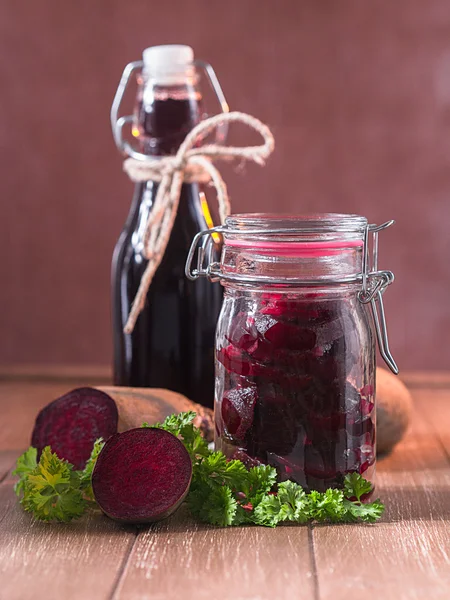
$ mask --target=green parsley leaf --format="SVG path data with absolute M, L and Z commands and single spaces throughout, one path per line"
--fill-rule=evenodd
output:
M 210 452 L 206 441 L 203 437 L 199 428 L 193 426 L 193 421 L 196 415 L 195 411 L 188 411 L 168 416 L 163 423 L 158 423 L 152 426 L 169 432 L 182 440 L 194 464 L 201 457 L 208 456 Z M 151 427 L 146 422 L 141 426 L 146 427 Z
M 194 411 L 181 412 L 183 413 L 169 415 L 164 421 L 163 423 L 157 423 L 150 427 L 154 427 L 166 430 L 167 431 L 178 437 L 181 433 L 181 429 L 188 425 L 192 424 L 196 414 Z M 143 427 L 149 427 L 149 424 L 144 422 Z
M 274 527 L 280 522 L 285 521 L 290 521 L 300 523 L 306 523 L 309 517 L 308 504 L 308 499 L 302 487 L 294 482 L 290 481 L 286 481 L 279 484 L 278 489 L 278 494 L 267 494 L 255 508 L 255 521 L 259 524 Z
M 274 494 L 270 494 L 265 496 L 256 507 L 254 511 L 254 523 L 270 527 L 275 527 L 281 520 L 280 512 L 281 510 L 281 504 L 278 496 Z
M 229 485 L 234 491 L 240 491 L 248 476 L 248 472 L 244 464 L 238 460 L 227 460 L 226 456 L 221 451 L 211 452 L 209 456 L 205 457 L 197 466 L 197 471 L 199 475 L 207 481 L 209 485 L 220 485 L 218 486 Z
M 287 521 L 292 521 L 300 523 L 305 523 L 308 519 L 308 499 L 302 487 L 294 482 L 290 481 L 286 481 L 278 485 L 278 498 L 281 504 L 280 515 L 280 520 Z
M 17 459 L 16 468 L 11 474 L 19 477 L 19 481 L 15 482 L 14 489 L 15 493 L 19 496 L 23 493 L 25 482 L 29 474 L 36 468 L 37 464 L 37 448 L 31 447 L 25 452 Z
M 222 486 L 211 490 L 205 510 L 204 516 L 207 521 L 208 522 L 214 525 L 218 525 L 223 527 L 232 525 L 236 514 L 237 504 L 236 500 L 233 495 L 231 488 L 227 486 Z
M 248 470 L 245 478 L 241 483 L 241 491 L 246 495 L 247 499 L 255 504 L 261 499 L 262 495 L 266 494 L 271 491 L 275 484 L 277 476 L 276 469 L 267 465 L 259 465 Z
M 366 503 L 352 502 L 346 499 L 343 502 L 346 510 L 346 520 L 350 521 L 356 521 L 359 519 L 369 523 L 373 523 L 380 519 L 385 509 L 384 504 L 378 499 L 370 503 Z
M 209 455 L 200 460 L 194 467 L 190 491 L 188 497 L 188 504 L 193 515 L 201 520 L 218 525 L 231 525 L 236 515 L 238 504 L 236 497 L 236 491 L 243 479 L 248 474 L 245 466 L 239 461 L 228 461 L 223 453 L 209 451 Z
M 80 479 L 80 487 L 84 492 L 85 496 L 90 500 L 94 501 L 94 496 L 91 483 L 93 471 L 98 457 L 105 444 L 102 438 L 99 438 L 95 441 L 93 449 L 83 471 L 79 471 Z
M 344 494 L 347 499 L 355 498 L 360 502 L 362 496 L 371 492 L 372 490 L 372 484 L 361 476 L 361 475 L 355 472 L 346 475 L 344 481 Z
M 341 490 L 329 488 L 324 493 L 313 491 L 308 494 L 309 506 L 309 518 L 320 522 L 327 521 L 338 522 L 342 520 L 346 514 L 346 509 L 344 503 L 344 495 Z
M 73 470 L 73 466 L 65 460 L 61 460 L 56 454 L 51 452 L 50 446 L 43 449 L 38 465 L 28 475 L 24 481 L 23 490 L 23 496 L 21 503 L 26 511 L 31 512 L 38 519 L 46 521 L 53 521 L 66 522 L 79 517 L 85 512 L 87 505 L 80 487 L 80 474 Z

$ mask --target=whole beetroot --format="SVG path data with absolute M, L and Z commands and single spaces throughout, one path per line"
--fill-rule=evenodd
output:
M 92 486 L 95 498 L 100 507 L 106 515 L 116 520 L 127 523 L 145 523 L 159 521 L 171 515 L 180 505 L 188 493 L 192 475 L 192 464 L 189 454 L 180 440 L 169 432 L 154 428 L 135 428 L 111 437 L 100 452 L 92 477 Z
M 46 446 L 50 446 L 52 450 L 61 458 L 67 460 L 74 465 L 76 469 L 83 469 L 91 453 L 95 440 L 101 437 L 106 440 L 117 431 L 118 423 L 118 412 L 116 404 L 110 396 L 97 389 L 85 387 L 76 389 L 55 400 L 42 409 L 36 419 L 31 443 L 38 451 L 39 455 Z

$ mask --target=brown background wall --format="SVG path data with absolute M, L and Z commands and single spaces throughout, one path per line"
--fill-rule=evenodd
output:
M 149 45 L 172 42 L 187 43 L 216 68 L 232 108 L 253 113 L 273 127 L 278 149 L 265 170 L 249 165 L 245 176 L 226 171 L 235 211 L 334 211 L 363 213 L 374 223 L 395 217 L 398 226 L 381 237 L 382 266 L 395 270 L 397 281 L 386 295 L 392 348 L 402 369 L 450 367 L 450 10 L 449 0 L 276 0 L 163 0 L 80 0 L 71 3 L 58 0 L 3 0 L 0 7 L 0 137 L 1 159 L 0 196 L 0 362 L 108 363 L 111 352 L 109 316 L 109 273 L 111 252 L 128 210 L 132 189 L 124 174 L 110 134 L 109 107 L 123 67 Z

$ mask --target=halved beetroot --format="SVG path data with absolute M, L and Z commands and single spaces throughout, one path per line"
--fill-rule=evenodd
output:
M 169 432 L 154 428 L 135 428 L 110 438 L 99 455 L 92 476 L 92 485 L 95 499 L 105 514 L 118 521 L 130 523 L 143 523 L 159 521 L 171 515 L 180 505 L 188 493 L 192 475 L 192 464 L 189 454 L 180 440 Z
M 101 437 L 106 440 L 117 431 L 118 421 L 118 412 L 116 404 L 112 398 L 100 390 L 86 387 L 76 389 L 55 400 L 42 409 L 36 419 L 31 442 L 32 446 L 36 447 L 39 455 L 47 444 L 61 458 L 67 460 L 74 465 L 76 469 L 83 469 L 91 453 L 95 440 Z

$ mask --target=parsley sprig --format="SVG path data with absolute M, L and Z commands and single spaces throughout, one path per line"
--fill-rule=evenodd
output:
M 93 503 L 94 498 L 91 483 L 92 472 L 96 461 L 104 443 L 100 437 L 95 443 L 91 454 L 83 471 L 77 470 L 68 461 L 60 459 L 48 446 L 44 448 L 38 462 L 36 448 L 30 447 L 17 461 L 17 465 L 12 474 L 20 476 L 14 488 L 25 511 L 32 513 L 37 520 L 48 521 L 67 522 L 82 516 Z
M 379 500 L 369 503 L 362 503 L 362 497 L 372 491 L 372 484 L 357 473 L 351 473 L 345 477 L 343 490 L 329 489 L 322 493 L 314 490 L 307 495 L 301 486 L 291 481 L 286 481 L 276 485 L 276 471 L 273 467 L 262 465 L 248 469 L 240 460 L 228 460 L 222 452 L 209 450 L 199 430 L 192 424 L 196 413 L 188 412 L 180 415 L 173 415 L 157 426 L 177 435 L 184 443 L 193 461 L 193 477 L 187 501 L 192 514 L 196 519 L 215 525 L 226 526 L 250 523 L 272 527 L 284 522 L 304 523 L 313 521 L 320 522 L 354 522 L 359 520 L 372 523 L 380 518 L 384 510 L 384 506 Z
M 385 508 L 379 500 L 369 503 L 363 503 L 363 497 L 372 491 L 371 483 L 355 472 L 346 476 L 343 490 L 329 489 L 322 493 L 315 491 L 306 493 L 301 486 L 291 481 L 276 484 L 277 472 L 272 466 L 260 465 L 249 469 L 239 460 L 228 460 L 222 452 L 210 450 L 199 429 L 194 426 L 195 413 L 191 411 L 167 417 L 164 422 L 152 425 L 170 432 L 182 441 L 190 455 L 193 465 L 192 480 L 187 502 L 193 516 L 200 521 L 223 527 L 250 524 L 274 527 L 283 522 L 303 523 L 310 522 L 348 522 L 363 521 L 372 523 L 380 518 Z M 22 507 L 40 520 L 65 522 L 79 517 L 91 506 L 95 506 L 91 483 L 91 476 L 98 456 L 104 444 L 101 439 L 96 441 L 90 458 L 83 471 L 76 471 L 70 463 L 59 458 L 46 446 L 37 462 L 37 450 L 30 447 L 18 460 L 14 474 L 20 477 L 14 488 L 21 499 Z M 150 427 L 145 422 L 142 427 Z

